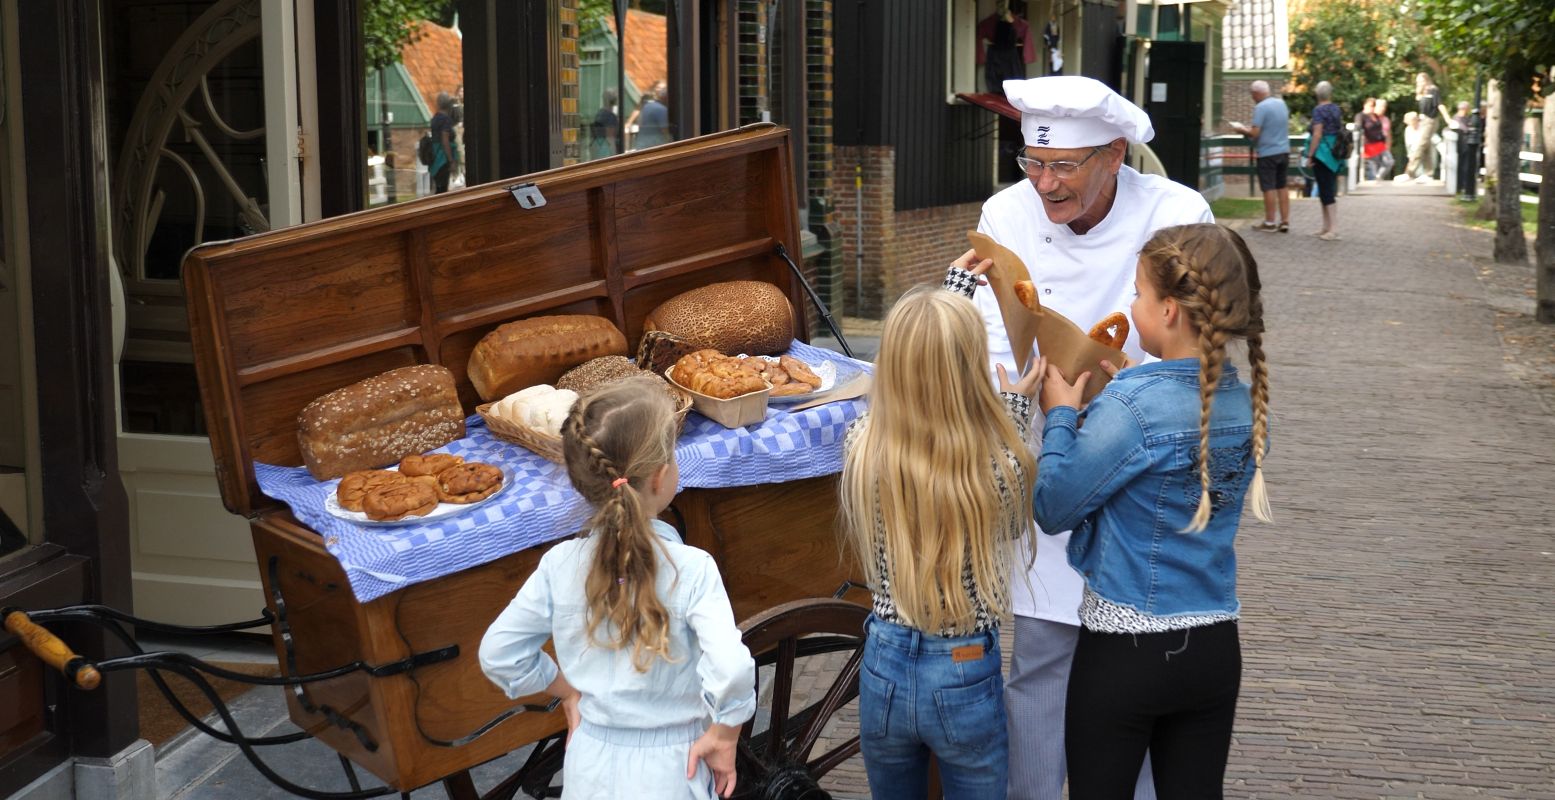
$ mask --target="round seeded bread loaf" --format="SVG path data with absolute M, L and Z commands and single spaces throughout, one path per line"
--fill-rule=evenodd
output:
M 733 281 L 713 284 L 683 293 L 666 301 L 649 313 L 644 322 L 644 331 L 665 331 L 690 341 L 698 348 L 712 348 L 726 354 L 770 355 L 787 351 L 794 337 L 794 309 L 782 290 L 773 284 L 757 281 Z

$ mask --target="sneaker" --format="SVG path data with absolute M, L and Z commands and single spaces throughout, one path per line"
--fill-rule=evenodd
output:
M 1280 222 L 1277 227 L 1278 233 L 1289 233 L 1289 222 Z
M 1253 226 L 1253 229 L 1257 231 L 1268 232 L 1276 232 L 1280 227 L 1275 223 L 1271 221 L 1265 221 Z

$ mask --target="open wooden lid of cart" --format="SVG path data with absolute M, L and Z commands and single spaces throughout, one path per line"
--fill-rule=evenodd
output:
M 796 312 L 796 333 L 806 331 L 803 290 L 777 251 L 779 244 L 797 261 L 800 247 L 788 130 L 764 124 L 239 239 L 203 245 L 189 252 L 183 266 L 196 367 L 223 502 L 231 512 L 250 517 L 281 505 L 259 492 L 253 461 L 290 466 L 302 464 L 296 436 L 296 414 L 319 395 L 391 369 L 421 363 L 440 363 L 455 374 L 467 414 L 479 401 L 465 374 L 468 357 L 479 339 L 499 324 L 526 317 L 553 314 L 592 314 L 612 319 L 635 348 L 645 316 L 662 301 L 689 289 L 720 281 L 748 279 L 771 282 L 785 290 Z

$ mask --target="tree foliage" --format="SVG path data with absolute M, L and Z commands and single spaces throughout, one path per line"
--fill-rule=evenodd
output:
M 421 37 L 420 22 L 432 21 L 446 26 L 452 22 L 454 0 L 363 0 L 360 8 L 364 37 L 364 59 L 366 67 L 371 70 L 384 68 L 400 60 L 402 50 Z
M 1430 56 L 1421 27 L 1412 16 L 1401 11 L 1397 3 L 1386 0 L 1312 0 L 1291 24 L 1292 84 L 1283 95 L 1294 113 L 1309 114 L 1315 103 L 1310 89 L 1324 79 L 1334 86 L 1334 99 L 1348 115 L 1358 112 L 1366 97 L 1383 97 L 1396 107 L 1412 107 L 1414 95 L 1413 75 L 1427 67 L 1439 71 Z
M 1496 73 L 1503 72 L 1507 66 L 1516 64 L 1534 66 L 1555 64 L 1555 4 L 1547 0 L 1413 0 L 1409 5 L 1414 16 L 1431 34 L 1434 47 L 1441 52 L 1454 53 Z M 1530 81 L 1534 73 L 1530 68 Z

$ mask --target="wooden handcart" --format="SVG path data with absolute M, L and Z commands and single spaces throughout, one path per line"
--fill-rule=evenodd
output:
M 542 791 L 559 762 L 562 715 L 541 710 L 544 697 L 516 706 L 480 674 L 476 651 L 483 632 L 537 563 L 545 547 L 531 548 L 364 603 L 357 600 L 338 561 L 288 509 L 260 492 L 253 464 L 300 465 L 295 422 L 299 409 L 319 395 L 395 367 L 439 363 L 455 373 L 467 413 L 479 402 L 464 373 L 474 343 L 498 324 L 537 314 L 580 313 L 608 317 L 635 343 L 647 312 L 676 293 L 717 281 L 754 278 L 782 286 L 796 308 L 796 331 L 806 331 L 807 297 L 789 257 L 800 249 L 787 130 L 755 126 L 646 151 L 195 249 L 183 263 L 196 364 L 221 491 L 228 510 L 249 518 L 278 655 L 285 675 L 318 673 L 356 662 L 372 668 L 291 687 L 287 700 L 294 723 L 401 792 L 441 780 L 454 797 L 476 797 L 468 769 L 531 743 L 543 743 L 524 770 L 487 796 Z M 761 773 L 824 773 L 857 751 L 856 737 L 817 753 L 816 740 L 832 713 L 855 696 L 864 607 L 836 599 L 858 573 L 843 562 L 835 535 L 835 475 L 780 484 L 684 491 L 671 510 L 687 541 L 714 554 L 754 652 L 771 665 L 771 700 L 759 725 L 748 726 L 741 786 L 759 788 Z M 793 672 L 806 655 L 851 652 L 820 699 L 790 707 Z
M 478 400 L 464 373 L 468 355 L 481 336 L 503 322 L 540 314 L 585 313 L 608 317 L 635 342 L 647 311 L 681 291 L 719 281 L 757 278 L 783 287 L 796 310 L 795 329 L 804 337 L 808 289 L 790 255 L 799 250 L 787 131 L 761 124 L 642 152 L 196 249 L 184 261 L 195 361 L 223 499 L 228 509 L 249 519 L 267 605 L 261 618 L 202 628 L 163 625 L 100 606 L 0 613 L 4 624 L 82 690 L 94 687 L 104 673 L 144 668 L 184 718 L 206 734 L 236 744 L 267 779 L 300 796 L 338 800 L 380 796 L 441 782 L 453 799 L 477 798 L 469 769 L 533 743 L 525 765 L 483 797 L 555 796 L 552 779 L 561 762 L 564 719 L 542 696 L 510 701 L 480 674 L 476 652 L 484 630 L 529 574 L 548 545 L 523 550 L 365 602 L 357 600 L 343 568 L 314 531 L 259 489 L 254 462 L 297 466 L 296 412 L 318 395 L 396 367 L 435 362 L 454 371 L 467 413 Z M 741 797 L 807 798 L 816 779 L 858 752 L 858 736 L 823 739 L 834 714 L 856 697 L 865 609 L 862 591 L 843 599 L 858 571 L 842 558 L 835 535 L 835 475 L 780 483 L 682 492 L 670 511 L 687 542 L 714 554 L 763 681 L 761 712 L 746 728 L 739 756 Z M 181 653 L 141 653 L 127 627 L 172 633 L 217 633 L 270 625 L 283 676 L 262 679 L 229 672 Z M 286 687 L 290 717 L 302 732 L 257 738 L 244 736 L 203 675 Z M 312 736 L 337 750 L 354 790 L 329 793 L 291 784 L 255 751 Z M 100 624 L 133 652 L 90 665 L 35 622 Z M 166 688 L 160 673 L 180 674 L 206 692 L 226 730 L 197 720 Z M 829 665 L 821 687 L 793 698 L 799 665 L 815 657 Z M 376 774 L 387 786 L 362 790 L 352 764 Z

